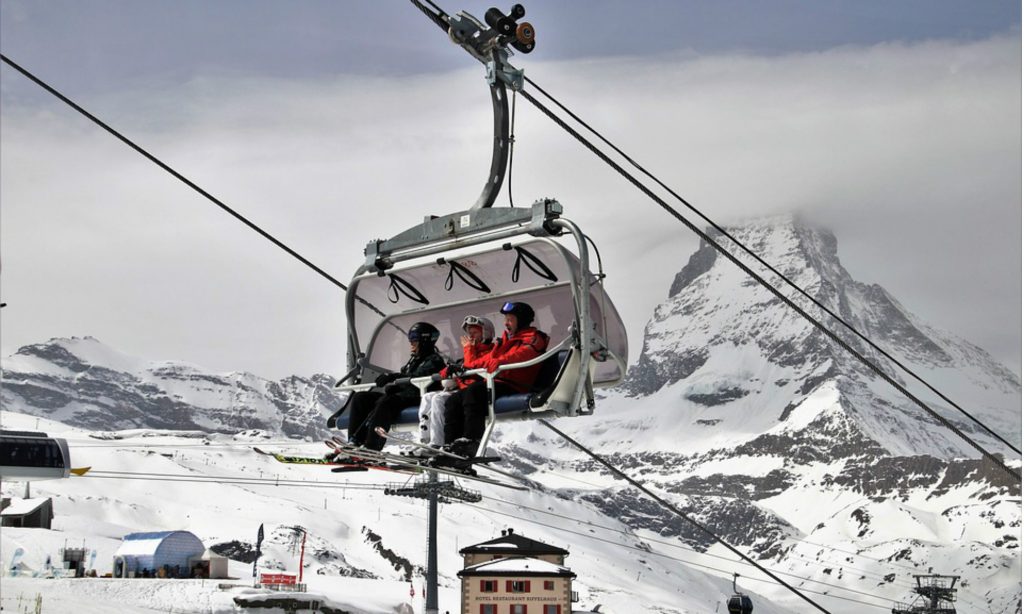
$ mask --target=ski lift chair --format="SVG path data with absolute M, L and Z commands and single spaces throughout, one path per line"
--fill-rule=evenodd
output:
M 408 358 L 407 330 L 416 321 L 427 321 L 442 330 L 438 348 L 450 358 L 461 358 L 461 321 L 469 314 L 485 316 L 500 324 L 499 307 L 506 301 L 528 302 L 536 312 L 535 326 L 550 336 L 549 350 L 532 360 L 503 366 L 494 374 L 478 370 L 466 373 L 482 376 L 491 392 L 488 422 L 477 453 L 482 456 L 496 420 L 592 414 L 594 403 L 593 388 L 618 384 L 625 376 L 627 352 L 625 326 L 604 290 L 599 254 L 597 275 L 590 270 L 589 240 L 572 221 L 561 218 L 562 206 L 549 198 L 527 207 L 492 208 L 504 179 L 510 156 L 510 121 L 508 89 L 522 91 L 525 73 L 509 64 L 509 47 L 526 54 L 535 48 L 535 33 L 530 23 L 517 23 L 526 13 L 520 4 L 506 14 L 492 7 L 482 22 L 464 11 L 452 16 L 434 12 L 415 2 L 453 41 L 486 66 L 486 80 L 490 91 L 494 121 L 491 166 L 479 198 L 469 210 L 432 218 L 385 241 L 371 241 L 366 247 L 366 262 L 357 270 L 346 294 L 349 372 L 337 387 L 353 392 L 370 389 L 376 376 L 387 371 L 396 371 Z M 503 371 L 541 364 L 540 373 L 531 392 L 494 399 L 494 379 Z M 404 409 L 395 427 L 418 426 L 418 407 Z M 347 428 L 346 404 L 327 421 L 331 428 Z M 554 239 L 566 234 L 575 239 L 575 254 Z M 418 378 L 410 381 L 425 390 L 431 378 Z
M 483 453 L 496 421 L 592 414 L 594 406 L 594 388 L 612 386 L 623 380 L 628 349 L 624 324 L 603 287 L 603 272 L 591 272 L 588 240 L 575 224 L 560 217 L 562 209 L 558 202 L 544 199 L 529 208 L 477 209 L 429 219 L 388 241 L 373 241 L 366 247 L 367 262 L 356 271 L 346 294 L 349 372 L 337 388 L 353 392 L 371 389 L 378 374 L 397 370 L 408 360 L 409 348 L 406 332 L 417 321 L 430 322 L 442 332 L 436 348 L 451 360 L 461 358 L 461 323 L 467 314 L 490 317 L 500 330 L 500 307 L 507 301 L 527 302 L 536 312 L 533 325 L 550 336 L 548 351 L 530 361 L 502 366 L 493 374 L 480 369 L 465 372 L 483 377 L 491 393 L 487 425 L 478 453 Z M 494 398 L 494 378 L 504 371 L 536 365 L 542 365 L 531 392 Z M 418 428 L 418 407 L 403 409 L 393 428 L 410 430 Z M 349 427 L 344 406 L 328 422 L 329 427 L 341 429 Z M 576 238 L 575 255 L 555 239 L 564 233 Z M 433 382 L 431 377 L 408 380 L 424 390 Z M 486 245 L 476 252 L 469 248 Z
M 69 477 L 71 472 L 70 455 L 67 442 L 63 439 L 50 437 L 45 433 L 39 432 L 0 430 L 0 479 L 21 479 L 35 481 L 47 479 L 60 479 Z

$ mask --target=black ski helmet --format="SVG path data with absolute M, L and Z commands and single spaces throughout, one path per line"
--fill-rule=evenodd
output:
M 526 303 L 522 302 L 505 302 L 500 311 L 503 314 L 511 314 L 516 316 L 517 322 L 519 328 L 525 328 L 530 326 L 534 319 L 535 313 L 532 307 Z
M 417 322 L 410 327 L 408 334 L 408 340 L 411 342 L 419 342 L 420 346 L 420 351 L 434 347 L 440 335 L 440 331 L 433 325 L 427 322 Z

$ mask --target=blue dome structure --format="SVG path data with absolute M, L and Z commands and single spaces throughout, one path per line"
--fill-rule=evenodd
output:
M 171 575 L 187 575 L 189 568 L 189 559 L 201 556 L 206 549 L 197 536 L 187 531 L 166 531 L 162 532 L 133 533 L 124 536 L 122 544 L 114 554 L 113 577 L 127 577 L 145 575 L 156 575 L 161 568 Z

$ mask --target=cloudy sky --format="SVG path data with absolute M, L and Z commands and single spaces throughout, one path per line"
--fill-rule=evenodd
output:
M 857 280 L 880 284 L 922 319 L 984 348 L 1021 373 L 1021 4 L 990 1 L 667 1 L 527 3 L 525 7 L 538 32 L 538 50 L 514 63 L 716 221 L 729 224 L 756 215 L 796 212 L 835 231 L 843 263 Z M 490 106 L 482 69 L 407 2 L 112 1 L 4 1 L 0 6 L 2 54 L 38 75 L 335 276 L 347 282 L 369 239 L 393 235 L 429 215 L 465 209 L 476 199 L 489 164 Z M 4 65 L 0 74 L 0 239 L 3 354 L 57 336 L 91 335 L 123 351 L 151 359 L 185 360 L 215 371 L 248 370 L 266 377 L 344 371 L 343 295 L 340 291 Z M 513 190 L 519 203 L 555 196 L 602 247 L 611 292 L 629 326 L 635 359 L 644 325 L 697 240 L 527 104 L 518 106 Z M 482 16 L 486 3 L 441 4 Z

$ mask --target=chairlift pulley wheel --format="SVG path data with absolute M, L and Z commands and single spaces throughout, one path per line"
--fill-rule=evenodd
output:
M 531 23 L 527 22 L 523 22 L 516 27 L 515 34 L 517 41 L 525 45 L 533 45 L 535 38 L 535 31 Z

